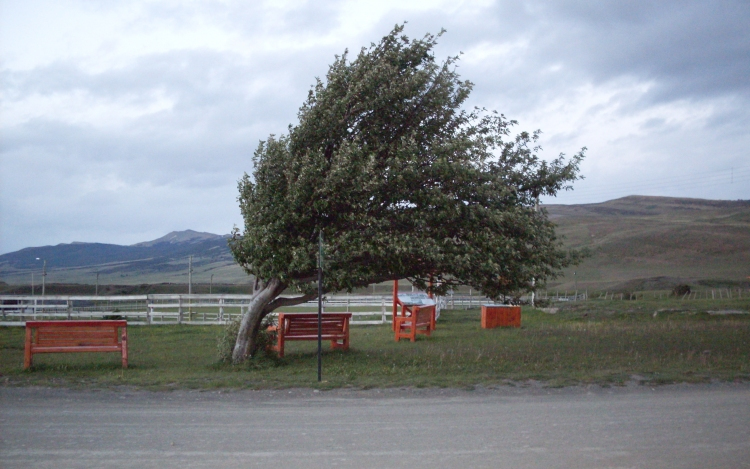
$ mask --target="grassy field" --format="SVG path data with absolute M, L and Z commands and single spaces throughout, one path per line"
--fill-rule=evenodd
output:
M 671 288 L 670 283 L 688 283 L 695 285 L 699 280 L 722 279 L 731 282 L 744 282 L 747 289 L 750 269 L 750 201 L 724 201 L 659 197 L 632 196 L 596 204 L 568 205 L 550 205 L 546 207 L 551 220 L 558 224 L 557 234 L 564 237 L 565 246 L 590 249 L 591 256 L 580 265 L 567 269 L 563 278 L 550 283 L 551 288 L 574 289 L 576 283 L 580 289 L 602 290 L 623 288 L 625 283 L 637 279 L 668 278 L 664 286 L 652 288 Z
M 616 385 L 635 380 L 651 383 L 691 382 L 750 379 L 750 314 L 710 314 L 706 311 L 749 311 L 749 300 L 702 301 L 648 300 L 632 301 L 592 301 L 566 304 L 555 314 L 524 308 L 522 329 L 480 330 L 478 310 L 444 311 L 431 338 L 420 337 L 416 343 L 394 341 L 390 326 L 359 326 L 352 329 L 350 351 L 332 351 L 324 344 L 323 383 L 316 381 L 316 346 L 314 342 L 289 342 L 285 359 L 265 355 L 238 367 L 218 362 L 217 344 L 224 328 L 216 326 L 158 326 L 129 328 L 130 369 L 121 370 L 118 354 L 52 354 L 35 356 L 33 370 L 23 371 L 23 328 L 0 328 L 0 383 L 7 386 L 26 385 L 84 387 L 132 386 L 146 389 L 211 388 L 357 387 L 361 388 L 407 386 L 470 387 L 476 385 L 521 384 L 528 380 L 540 380 L 551 386 L 590 383 Z

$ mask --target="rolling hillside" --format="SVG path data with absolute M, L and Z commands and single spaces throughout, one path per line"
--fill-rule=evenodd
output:
M 681 282 L 726 285 L 747 282 L 750 275 L 750 201 L 724 201 L 635 196 L 631 196 L 597 204 L 569 205 L 549 205 L 545 207 L 568 247 L 588 248 L 592 255 L 579 266 L 567 270 L 564 277 L 549 283 L 549 289 L 667 289 Z M 233 261 L 224 236 L 188 230 L 170 233 L 162 238 L 129 246 L 95 243 L 77 243 L 28 248 L 0 256 L 0 281 L 16 285 L 30 285 L 32 272 L 37 285 L 41 284 L 42 263 L 35 258 L 47 259 L 48 272 L 47 283 L 77 283 L 94 285 L 98 271 L 100 284 L 129 285 L 170 283 L 187 284 L 188 256 L 193 255 L 193 284 L 209 283 L 212 274 L 214 284 L 247 284 L 249 279 Z
M 100 284 L 187 283 L 188 257 L 193 255 L 193 283 L 209 282 L 212 274 L 216 283 L 229 283 L 246 282 L 247 276 L 234 262 L 227 245 L 227 237 L 213 234 L 187 230 L 170 233 L 158 239 L 129 246 L 97 243 L 75 243 L 27 248 L 0 256 L 0 280 L 10 284 L 27 284 L 31 282 L 31 274 L 34 273 L 36 284 L 41 284 L 42 262 L 36 258 L 47 260 L 47 283 L 95 283 L 98 271 Z
M 593 255 L 579 266 L 567 270 L 565 277 L 549 285 L 572 289 L 576 284 L 581 288 L 669 288 L 677 282 L 708 283 L 713 281 L 746 282 L 750 272 L 750 201 L 724 201 L 659 197 L 631 196 L 597 204 L 571 205 L 546 205 L 550 219 L 558 225 L 558 234 L 565 237 L 564 241 L 567 246 L 578 248 L 588 248 Z

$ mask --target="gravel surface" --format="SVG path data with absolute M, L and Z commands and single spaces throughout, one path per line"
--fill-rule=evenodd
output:
M 533 382 L 521 385 L 469 390 L 412 388 L 320 391 L 308 389 L 248 391 L 191 391 L 151 392 L 126 389 L 84 391 L 54 388 L 0 387 L 0 468 L 246 468 L 270 466 L 285 468 L 350 467 L 402 468 L 750 468 L 750 383 L 722 383 L 652 387 L 633 384 L 622 387 L 603 388 L 598 386 L 550 389 Z

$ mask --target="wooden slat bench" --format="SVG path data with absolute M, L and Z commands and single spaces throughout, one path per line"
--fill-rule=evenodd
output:
M 277 337 L 277 343 L 272 349 L 278 352 L 279 357 L 284 357 L 284 346 L 286 341 L 295 340 L 318 340 L 318 313 L 278 313 L 278 326 L 272 326 L 272 330 L 276 329 Z M 352 313 L 323 313 L 322 318 L 322 340 L 330 340 L 332 349 L 349 349 L 349 324 Z
M 94 320 L 80 321 L 72 320 L 70 321 L 26 321 L 24 368 L 28 369 L 32 364 L 33 355 L 39 353 L 99 352 L 120 352 L 122 357 L 122 367 L 127 369 L 128 363 L 127 338 L 127 320 Z
M 416 334 L 424 334 L 429 336 L 435 327 L 435 305 L 428 306 L 410 306 L 410 316 L 394 316 L 395 341 L 399 342 L 401 338 L 408 338 L 412 342 L 416 342 Z

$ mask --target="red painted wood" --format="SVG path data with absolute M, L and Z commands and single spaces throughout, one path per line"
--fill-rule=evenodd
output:
M 280 357 L 284 357 L 284 345 L 287 340 L 318 340 L 318 318 L 317 313 L 279 313 L 279 326 L 269 329 L 277 331 L 277 344 L 272 349 L 277 351 Z M 332 349 L 349 349 L 349 323 L 352 313 L 323 313 L 321 324 L 322 331 L 321 336 L 323 340 L 330 340 Z
M 408 338 L 412 342 L 416 341 L 416 335 L 419 334 L 431 335 L 432 330 L 434 330 L 435 316 L 436 305 L 430 306 L 411 306 L 411 314 L 408 316 L 397 316 L 395 319 L 395 340 L 398 342 L 402 338 Z
M 499 327 L 521 327 L 521 306 L 483 305 L 481 308 L 481 328 L 487 329 Z
M 26 321 L 26 334 L 24 364 L 24 368 L 28 369 L 32 364 L 33 355 L 37 353 L 65 353 L 88 352 L 121 352 L 123 368 L 127 368 L 128 355 L 127 350 L 127 320 L 88 320 L 86 321 Z M 118 330 L 122 331 L 120 336 Z

